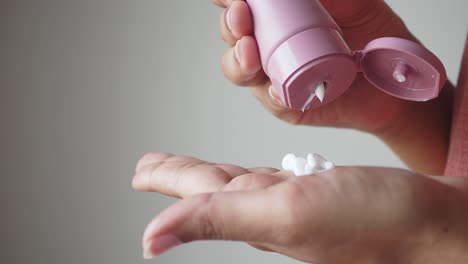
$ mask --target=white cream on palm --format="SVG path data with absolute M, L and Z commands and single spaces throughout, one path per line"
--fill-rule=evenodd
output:
M 287 154 L 283 159 L 282 164 L 283 170 L 289 171 L 293 172 L 296 176 L 308 176 L 313 175 L 317 173 L 333 169 L 336 166 L 330 161 L 329 161 L 322 156 L 318 154 L 308 154 L 306 158 L 298 157 L 294 154 Z

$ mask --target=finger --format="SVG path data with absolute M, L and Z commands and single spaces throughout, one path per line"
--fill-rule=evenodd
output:
M 143 245 L 145 249 L 150 255 L 155 256 L 164 252 L 168 247 L 161 247 L 160 238 L 167 239 L 167 237 L 171 237 L 173 241 L 177 241 L 185 243 L 197 240 L 226 240 L 260 242 L 267 242 L 274 239 L 275 231 L 279 226 L 275 221 L 280 216 L 279 207 L 272 202 L 273 194 L 267 191 L 263 191 L 222 193 L 206 194 L 183 200 L 166 210 L 150 223 L 146 229 L 143 238 Z
M 275 251 L 269 248 L 271 247 L 269 247 L 265 244 L 260 243 L 256 243 L 252 242 L 254 243 L 249 243 L 249 245 L 261 251 L 269 252 L 273 252 Z
M 279 172 L 280 170 L 273 168 L 269 168 L 258 167 L 254 168 L 249 168 L 248 170 L 253 173 L 266 174 L 274 174 Z
M 247 86 L 260 85 L 265 83 L 267 78 L 264 72 L 263 72 L 259 53 L 257 44 L 254 38 L 250 36 L 245 36 L 236 43 L 235 47 L 229 49 L 223 57 L 222 66 L 225 76 L 233 83 L 240 86 Z
M 173 154 L 167 153 L 148 153 L 144 155 L 143 156 L 143 157 L 138 160 L 135 171 L 136 172 L 138 173 L 142 168 L 149 164 L 151 164 L 157 161 L 158 160 L 164 160 L 168 158 L 173 156 Z
M 213 192 L 222 190 L 232 179 L 242 175 L 251 174 L 255 172 L 271 172 L 277 174 L 279 170 L 264 168 L 259 168 L 251 170 L 243 168 L 238 166 L 226 164 L 213 164 L 190 157 L 176 156 L 165 153 L 152 153 L 144 156 L 140 162 L 138 171 L 134 177 L 132 183 L 133 188 L 140 191 L 145 191 L 158 192 L 163 194 L 180 198 L 202 193 Z M 276 178 L 282 178 L 277 175 Z M 259 185 L 264 182 L 258 182 Z
M 236 1 L 238 0 L 211 0 L 212 3 L 218 6 L 223 7 L 227 7 L 231 2 Z
M 140 172 L 146 167 L 150 165 L 159 165 L 164 162 L 165 163 L 174 163 L 179 162 L 179 167 L 182 163 L 186 163 L 193 162 L 191 163 L 203 162 L 200 160 L 192 157 L 184 156 L 177 156 L 173 154 L 169 153 L 146 153 L 138 162 L 136 168 L 136 173 Z M 233 177 L 243 174 L 246 174 L 252 172 L 257 172 L 257 170 L 244 169 L 244 168 L 238 166 L 227 164 L 219 164 L 205 163 L 208 165 L 212 165 L 224 170 Z M 258 168 L 264 171 L 269 171 L 274 174 L 277 170 L 269 168 Z
M 382 0 L 351 0 L 347 1 L 337 0 L 321 0 L 322 5 L 323 5 L 334 19 L 339 23 L 343 23 L 356 20 L 356 18 L 362 17 L 367 12 L 371 11 L 375 9 L 375 5 Z
M 253 34 L 253 21 L 251 13 L 249 7 L 246 2 L 242 1 L 234 1 L 229 7 L 222 12 L 220 20 L 221 28 L 221 33 L 223 38 L 231 47 L 235 45 L 236 42 L 244 36 Z
M 239 176 L 233 179 L 227 184 L 223 188 L 223 192 L 242 191 L 251 191 L 264 189 L 271 186 L 284 181 L 284 179 L 280 177 L 269 174 L 265 174 L 251 173 L 252 174 L 247 174 Z
M 199 160 L 191 157 L 181 156 L 177 156 L 173 154 L 169 153 L 147 153 L 138 161 L 135 172 L 138 172 L 142 170 L 145 166 L 163 161 L 170 162 L 180 162 L 197 161 L 201 161 Z
M 250 90 L 253 96 L 254 95 L 261 104 L 275 116 L 280 119 L 284 121 L 295 125 L 300 124 L 303 116 L 304 116 L 304 112 L 286 107 L 284 103 L 281 99 L 272 85 L 270 81 L 262 85 L 252 86 Z
M 382 37 L 398 37 L 417 41 L 407 28 L 401 19 L 388 5 L 385 1 L 377 0 L 354 0 L 350 1 L 332 0 L 321 0 L 322 3 L 337 23 L 342 29 L 344 37 L 351 49 L 362 49 L 369 41 Z
M 165 195 L 176 197 L 187 197 L 199 193 L 220 191 L 232 178 L 229 173 L 222 169 L 202 161 L 190 161 L 168 162 L 162 161 L 147 166 L 140 170 L 134 177 L 132 183 L 133 188 L 140 191 L 158 192 Z

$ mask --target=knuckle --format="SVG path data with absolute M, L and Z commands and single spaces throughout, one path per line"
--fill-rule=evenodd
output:
M 223 237 L 219 231 L 214 224 L 210 216 L 208 215 L 202 215 L 200 219 L 200 236 L 204 239 L 217 240 L 221 240 Z
M 164 160 L 169 158 L 175 155 L 171 154 L 172 153 L 147 153 L 143 155 L 143 157 L 139 160 L 142 161 L 152 161 L 150 160 L 159 161 Z
M 294 110 L 288 109 L 285 107 L 281 107 L 281 109 L 274 112 L 274 114 L 278 119 L 283 121 L 289 124 L 294 126 L 298 126 L 301 125 L 301 122 L 303 114 L 297 114 Z
M 296 125 L 296 126 L 301 124 L 302 118 L 305 114 L 300 111 L 294 110 L 288 108 L 282 104 L 276 103 L 269 93 L 268 88 L 263 87 L 265 85 L 252 87 L 251 91 L 252 95 L 256 97 L 258 101 L 260 101 L 265 108 L 266 108 L 278 119 L 292 125 Z
M 221 219 L 218 206 L 215 201 L 216 197 L 216 193 L 205 195 L 202 198 L 204 203 L 208 204 L 206 211 L 201 214 L 200 219 L 199 231 L 202 238 L 206 239 L 215 240 L 221 240 L 225 238 L 223 224 L 219 219 Z M 214 220 L 216 217 L 217 221 Z
M 231 48 L 223 54 L 221 66 L 224 75 L 229 81 L 238 86 L 245 87 L 252 87 L 253 90 L 257 87 L 262 87 L 266 84 L 268 80 L 264 72 L 260 70 L 254 73 L 254 74 L 246 72 L 238 62 L 236 61 L 234 53 L 234 48 Z M 257 94 L 253 93 L 258 99 L 260 99 Z
M 222 13 L 221 11 L 220 20 L 220 26 L 221 36 L 224 42 L 228 43 L 230 46 L 234 46 L 234 45 L 237 41 L 237 40 L 230 30 L 228 29 L 226 20 L 227 10 L 226 8 Z
M 257 174 L 249 173 L 251 174 L 246 174 L 235 178 L 227 185 L 226 186 L 224 190 L 227 191 L 247 190 L 251 190 L 252 189 L 256 186 L 258 186 L 258 176 Z
M 213 4 L 218 6 L 221 7 L 225 7 L 225 3 L 224 5 L 222 0 L 210 0 Z
M 155 162 L 163 161 L 175 155 L 168 153 L 146 153 L 139 159 L 136 166 L 136 170 L 146 165 L 148 165 Z
M 230 64 L 226 63 L 223 63 L 222 69 L 223 67 L 223 72 L 225 76 L 229 81 L 235 85 L 239 86 L 243 86 L 245 85 L 245 81 L 243 80 L 241 75 L 240 70 L 232 69 L 232 65 L 231 67 Z
M 221 28 L 220 32 L 222 40 L 226 43 L 230 45 L 228 46 L 232 46 L 232 41 L 226 32 L 226 31 L 223 24 L 221 24 Z
M 151 165 L 148 171 L 148 174 L 150 185 L 152 185 L 156 177 L 157 179 L 158 174 L 160 170 L 163 165 L 163 163 L 155 163 Z

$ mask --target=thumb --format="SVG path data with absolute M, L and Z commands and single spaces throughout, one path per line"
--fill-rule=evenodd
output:
M 320 0 L 320 1 L 330 14 L 338 23 L 346 21 L 353 20 L 363 15 L 366 11 L 370 11 L 376 8 L 375 7 L 384 2 L 381 0 L 349 0 L 345 1 L 341 0 Z
M 181 201 L 164 211 L 149 224 L 143 236 L 143 245 L 146 257 L 157 256 L 178 245 L 198 240 L 220 240 L 262 242 L 272 241 L 273 226 L 276 226 L 275 219 L 280 219 L 278 205 L 271 201 L 274 196 L 267 189 L 247 192 L 226 192 L 198 195 Z
M 346 1 L 338 0 L 320 0 L 323 5 L 341 28 L 345 39 L 352 49 L 361 49 L 370 41 L 382 37 L 397 37 L 417 41 L 400 18 L 384 0 L 350 0 Z

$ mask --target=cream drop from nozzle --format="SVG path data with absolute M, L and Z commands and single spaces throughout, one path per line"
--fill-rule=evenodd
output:
M 322 104 L 325 96 L 325 92 L 326 86 L 325 82 L 320 82 L 315 91 L 316 98 L 317 97 L 320 101 Z
M 302 110 L 303 112 L 308 109 L 314 98 L 317 98 L 322 104 L 325 96 L 326 84 L 325 82 L 319 82 L 317 86 L 314 91 L 314 93 L 311 93 L 307 101 L 306 101 Z

